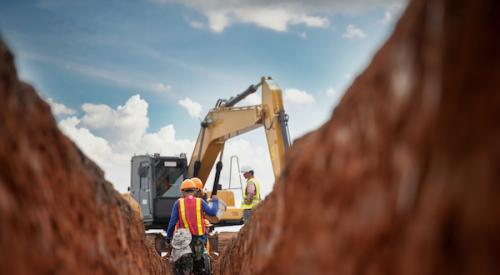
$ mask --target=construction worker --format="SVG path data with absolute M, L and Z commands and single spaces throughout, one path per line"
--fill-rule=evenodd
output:
M 197 189 L 195 195 L 195 197 L 200 198 L 207 202 L 207 194 L 203 192 L 203 183 L 200 178 L 194 177 L 190 179 L 194 182 Z M 207 253 L 210 253 L 210 243 L 208 240 L 206 243 L 206 249 Z M 210 227 L 210 223 L 209 221 L 205 219 L 204 221 L 206 227 Z M 208 229 L 206 233 L 208 239 Z
M 191 179 L 187 179 L 182 182 L 180 189 L 183 195 L 183 198 L 178 199 L 173 206 L 166 237 L 167 245 L 171 242 L 176 224 L 179 229 L 184 228 L 188 229 L 191 233 L 192 237 L 190 245 L 193 252 L 192 257 L 193 261 L 190 261 L 189 258 L 180 258 L 184 261 L 178 264 L 174 264 L 174 273 L 176 268 L 181 269 L 186 267 L 179 267 L 179 265 L 193 265 L 191 270 L 198 274 L 204 270 L 205 248 L 207 240 L 206 228 L 204 221 L 205 214 L 213 216 L 218 212 L 218 200 L 216 196 L 211 197 L 214 203 L 212 207 L 200 198 L 195 197 L 196 189 L 195 183 Z
M 260 182 L 255 177 L 253 168 L 250 166 L 242 166 L 241 172 L 246 180 L 246 186 L 244 190 L 243 195 L 242 209 L 244 209 L 244 223 L 250 218 L 251 214 L 253 208 L 256 207 L 261 200 L 260 189 Z
M 202 179 L 196 178 L 198 177 L 194 177 L 190 179 L 195 183 L 197 190 L 195 196 L 199 198 L 203 198 L 206 202 L 207 199 L 203 191 L 203 184 L 201 180 Z
M 170 183 L 167 177 L 165 176 L 161 176 L 163 177 L 158 178 L 156 182 L 155 181 L 156 191 L 156 195 L 157 197 L 161 197 L 170 187 Z

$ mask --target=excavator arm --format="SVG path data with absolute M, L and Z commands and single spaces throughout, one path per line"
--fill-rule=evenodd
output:
M 262 110 L 261 106 L 251 106 L 247 107 L 224 107 L 216 108 L 209 112 L 202 124 L 202 128 L 200 132 L 194 148 L 189 168 L 189 175 L 197 176 L 204 182 L 206 181 L 218 155 L 222 152 L 225 142 L 230 138 L 250 131 L 259 127 L 262 120 Z M 196 161 L 199 161 L 200 165 L 196 174 L 195 172 Z
M 290 140 L 287 123 L 288 121 L 288 115 L 285 113 L 282 96 L 282 92 L 278 85 L 270 81 L 263 79 L 261 84 L 262 88 L 262 107 L 263 119 L 262 126 L 264 127 L 269 151 L 275 178 L 279 176 L 284 167 L 285 162 L 284 158 L 285 152 L 290 146 Z
M 269 78 L 263 77 L 258 85 L 252 85 L 244 92 L 228 100 L 219 100 L 214 108 L 210 110 L 201 124 L 201 129 L 196 142 L 189 165 L 189 175 L 198 177 L 205 183 L 210 172 L 215 163 L 218 155 L 222 160 L 222 155 L 225 142 L 229 139 L 260 127 L 264 127 L 271 160 L 275 177 L 279 176 L 284 166 L 284 154 L 290 143 L 287 127 L 287 122 L 288 118 L 284 110 L 281 88 Z M 262 104 L 252 106 L 240 107 L 233 106 L 250 94 L 256 91 L 259 86 L 262 88 Z

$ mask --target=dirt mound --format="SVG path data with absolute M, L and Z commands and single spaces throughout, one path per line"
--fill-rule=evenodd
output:
M 218 268 L 224 274 L 497 274 L 500 255 L 500 95 L 500 35 L 500 2 L 495 0 L 414 0 L 410 4 L 389 40 L 376 55 L 370 65 L 355 81 L 333 114 L 331 120 L 318 130 L 297 141 L 288 156 L 288 165 L 272 194 L 261 204 L 248 224 L 241 231 L 238 239 L 226 250 Z
M 13 56 L 0 40 L 0 244 L 0 274 L 166 274 L 165 266 L 151 247 L 146 244 L 142 223 L 111 185 L 104 180 L 102 171 L 92 162 L 83 155 L 74 144 L 59 131 L 51 114 L 49 107 L 30 86 L 19 81 L 13 63 Z

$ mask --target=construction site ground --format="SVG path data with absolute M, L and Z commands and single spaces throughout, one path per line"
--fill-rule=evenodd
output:
M 238 232 L 222 232 L 218 233 L 218 251 L 223 252 L 231 243 L 237 236 L 238 234 Z
M 500 253 L 500 91 L 500 2 L 495 0 L 412 0 L 391 35 L 364 71 L 357 76 L 327 123 L 296 141 L 286 156 L 287 166 L 275 185 L 272 193 L 256 208 L 247 224 L 237 232 L 220 232 L 219 245 L 223 251 L 216 261 L 215 274 L 408 274 L 498 274 Z M 58 128 L 48 105 L 30 85 L 18 80 L 13 53 L 0 41 L 0 274 L 171 274 L 171 264 L 159 255 L 146 239 L 141 219 L 104 178 L 102 170 L 82 153 Z

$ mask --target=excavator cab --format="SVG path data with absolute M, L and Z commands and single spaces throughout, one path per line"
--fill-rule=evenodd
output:
M 144 223 L 145 229 L 164 229 L 169 221 L 172 207 L 176 200 L 182 196 L 179 187 L 183 180 L 187 178 L 187 160 L 184 153 L 179 157 L 164 157 L 157 154 L 153 155 L 142 155 L 132 157 L 131 164 L 132 170 L 130 191 L 132 196 L 140 205 L 141 213 Z

